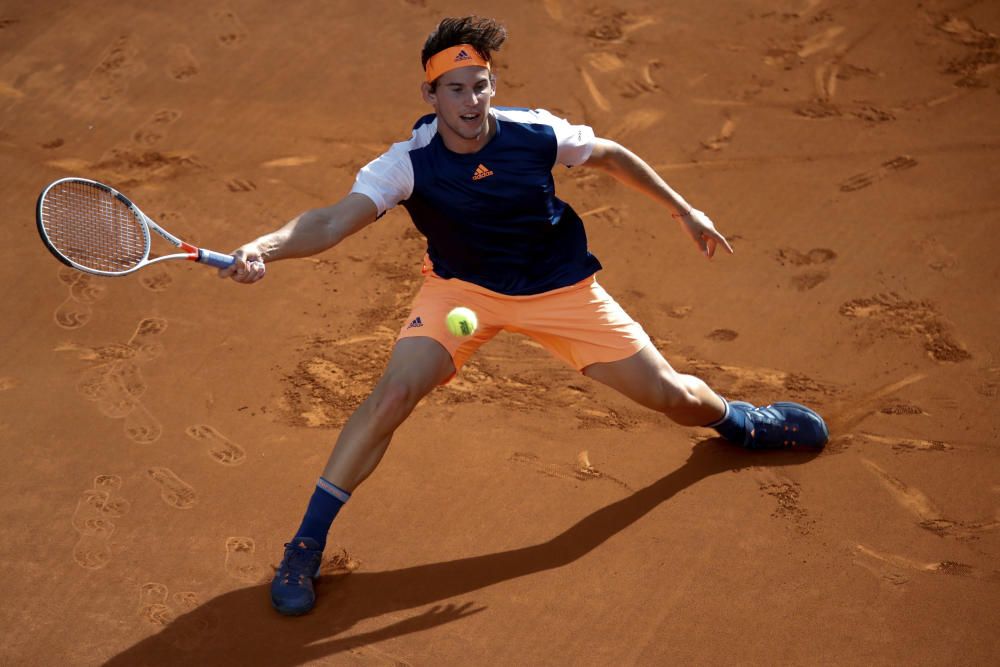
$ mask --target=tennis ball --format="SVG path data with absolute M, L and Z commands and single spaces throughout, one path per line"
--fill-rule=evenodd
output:
M 449 312 L 446 317 L 446 324 L 449 331 L 454 335 L 458 337 L 464 337 L 471 336 L 475 331 L 478 325 L 477 317 L 474 311 L 464 307 L 456 307 Z

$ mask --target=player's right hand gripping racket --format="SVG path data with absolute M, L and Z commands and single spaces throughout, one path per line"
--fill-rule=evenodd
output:
M 236 261 L 232 256 L 198 248 L 179 239 L 159 226 L 126 197 L 107 185 L 84 178 L 62 178 L 46 186 L 39 197 L 36 214 L 38 230 L 45 245 L 63 263 L 79 270 L 103 276 L 119 276 L 128 274 L 148 265 L 169 259 L 186 259 L 225 269 Z M 150 258 L 150 229 L 184 252 Z

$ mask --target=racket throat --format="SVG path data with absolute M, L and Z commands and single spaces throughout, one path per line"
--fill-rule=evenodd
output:
M 198 261 L 200 257 L 199 249 L 191 244 L 181 241 L 179 246 L 184 253 L 186 253 L 186 259 L 192 261 Z

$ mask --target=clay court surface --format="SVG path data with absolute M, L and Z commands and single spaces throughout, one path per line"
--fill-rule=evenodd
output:
M 6 2 L 0 5 L 0 204 L 5 213 L 0 368 L 0 451 L 4 454 L 0 594 L 2 665 L 346 665 L 995 664 L 1000 650 L 1000 363 L 997 223 L 1000 218 L 1000 6 L 993 2 L 803 0 L 473 3 L 408 1 L 184 2 Z M 419 283 L 423 241 L 399 209 L 323 256 L 271 265 L 265 282 L 250 288 L 218 280 L 213 269 L 186 263 L 162 264 L 122 279 L 98 279 L 63 268 L 39 243 L 32 213 L 39 190 L 54 178 L 77 174 L 114 184 L 172 232 L 226 252 L 306 210 L 345 195 L 357 169 L 408 133 L 425 108 L 419 97 L 419 47 L 439 18 L 474 11 L 506 20 L 511 37 L 498 56 L 499 104 L 549 108 L 639 152 L 731 239 L 737 254 L 704 260 L 663 209 L 587 168 L 557 171 L 558 193 L 584 216 L 603 285 L 644 325 L 669 361 L 733 398 L 808 402 L 829 418 L 833 441 L 822 454 L 751 453 L 642 409 L 552 359 L 528 339 L 504 334 L 484 348 L 451 384 L 432 393 L 400 429 L 383 463 L 334 523 L 315 611 L 302 619 L 281 618 L 270 608 L 266 587 L 342 423 L 376 381 Z

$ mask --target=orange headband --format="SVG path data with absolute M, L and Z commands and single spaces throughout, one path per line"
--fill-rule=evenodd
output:
M 446 72 L 459 68 L 469 66 L 481 66 L 490 69 L 490 63 L 482 57 L 476 49 L 468 44 L 461 44 L 440 51 L 427 60 L 426 69 L 426 82 L 431 83 Z

